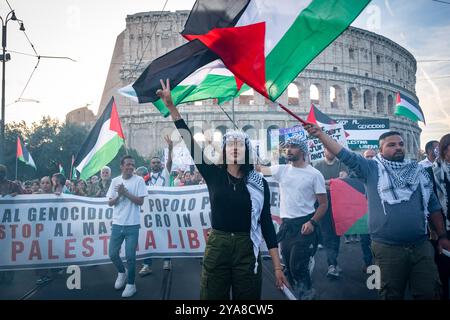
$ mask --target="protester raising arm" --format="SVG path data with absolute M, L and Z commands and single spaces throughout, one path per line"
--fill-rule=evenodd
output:
M 319 139 L 323 144 L 325 148 L 340 159 L 350 170 L 354 172 L 357 177 L 366 180 L 369 174 L 369 169 L 371 165 L 371 161 L 366 159 L 361 156 L 346 149 L 321 130 L 319 126 L 313 123 L 308 123 L 303 125 L 308 134 L 313 136 Z M 374 168 L 377 166 L 373 163 Z
M 159 89 L 156 93 L 161 99 L 169 110 L 173 121 L 185 143 L 197 167 L 201 174 L 204 178 L 207 183 L 209 179 L 212 179 L 216 173 L 218 168 L 214 165 L 205 163 L 203 159 L 203 152 L 201 147 L 195 141 L 191 132 L 175 106 L 172 99 L 171 93 L 170 82 L 168 78 L 165 84 L 163 80 L 160 80 L 162 89 Z

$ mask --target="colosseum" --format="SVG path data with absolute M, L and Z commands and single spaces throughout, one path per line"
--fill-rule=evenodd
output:
M 320 110 L 335 119 L 385 118 L 390 120 L 390 128 L 402 132 L 406 140 L 406 149 L 409 157 L 416 159 L 420 142 L 421 130 L 417 124 L 405 118 L 394 115 L 395 97 L 398 90 L 418 103 L 415 91 L 416 60 L 411 53 L 386 37 L 358 28 L 350 27 L 313 61 L 291 84 L 278 100 L 301 117 L 305 117 L 308 113 L 312 102 L 319 106 Z M 115 97 L 128 147 L 134 148 L 145 157 L 161 153 L 165 145 L 163 136 L 174 128 L 169 118 L 163 118 L 151 104 L 143 104 L 139 105 L 117 93 L 118 89 L 132 83 L 152 60 L 183 44 L 185 40 L 180 35 L 190 11 L 170 12 L 145 12 L 126 16 L 126 29 L 117 38 L 99 110 L 99 115 L 111 96 Z M 276 128 L 289 127 L 299 122 L 261 96 L 250 92 L 235 99 L 233 104 L 229 102 L 222 106 L 226 113 L 244 130 L 253 135 Z M 197 131 L 210 129 L 222 132 L 234 126 L 225 113 L 211 99 L 179 106 L 179 108 L 190 128 Z

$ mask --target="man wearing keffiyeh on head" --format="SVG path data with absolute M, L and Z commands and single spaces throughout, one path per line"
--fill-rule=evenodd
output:
M 318 243 L 318 222 L 326 212 L 328 205 L 324 178 L 322 174 L 308 163 L 308 146 L 306 140 L 294 135 L 284 143 L 287 155 L 288 165 L 276 165 L 269 167 L 258 167 L 264 175 L 272 175 L 273 179 L 279 183 L 280 191 L 280 215 L 282 222 L 277 238 L 281 245 L 281 250 L 289 281 L 294 290 L 294 295 L 301 300 L 310 300 L 314 298 L 316 292 L 313 288 L 309 267 L 310 259 L 314 256 Z M 315 208 L 316 200 L 320 203 L 316 210 Z
M 433 249 L 427 238 L 428 218 L 438 234 L 438 247 L 440 252 L 444 249 L 450 249 L 450 243 L 447 237 L 441 212 L 441 205 L 433 192 L 431 180 L 425 170 L 414 161 L 405 160 L 404 142 L 400 133 L 393 131 L 382 134 L 379 139 L 379 145 L 380 153 L 372 160 L 365 159 L 361 156 L 344 148 L 327 135 L 316 124 L 308 123 L 303 125 L 310 135 L 319 138 L 324 145 L 353 171 L 366 185 L 369 208 L 369 230 L 372 240 L 372 249 L 376 265 L 380 268 L 381 285 L 380 294 L 382 299 L 403 299 L 406 287 L 409 284 L 413 299 L 439 299 L 441 294 L 441 287 L 435 262 Z

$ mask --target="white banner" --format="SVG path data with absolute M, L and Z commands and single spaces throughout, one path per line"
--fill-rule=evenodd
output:
M 113 211 L 107 204 L 106 198 L 91 198 L 68 195 L 22 195 L 14 197 L 7 196 L 0 199 L 0 270 L 32 269 L 62 267 L 70 265 L 95 265 L 109 263 L 108 249 Z M 206 185 L 174 187 L 151 187 L 142 207 L 141 226 L 137 251 L 137 260 L 149 257 L 202 257 L 204 252 L 207 232 L 210 227 L 210 212 L 209 195 Z M 277 183 L 269 182 L 271 194 L 272 217 L 277 232 L 280 221 L 279 217 L 279 196 Z M 266 250 L 265 245 L 262 250 Z

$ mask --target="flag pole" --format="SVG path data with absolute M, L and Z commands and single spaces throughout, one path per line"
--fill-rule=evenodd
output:
M 70 182 L 72 180 L 72 176 L 73 168 L 74 158 L 72 154 L 72 158 L 69 177 Z
M 18 164 L 17 149 L 17 142 L 16 145 L 16 166 L 15 175 L 15 179 L 17 182 L 18 174 Z
M 420 152 L 420 147 L 416 138 L 412 129 L 411 123 L 409 123 L 409 125 L 412 137 L 413 137 L 413 140 L 417 149 L 418 153 Z M 416 154 L 417 158 L 419 154 Z
M 286 107 L 280 103 L 278 103 L 279 107 L 280 107 L 286 112 L 293 117 L 303 124 L 307 124 L 307 122 L 295 114 L 290 110 Z

